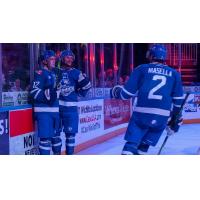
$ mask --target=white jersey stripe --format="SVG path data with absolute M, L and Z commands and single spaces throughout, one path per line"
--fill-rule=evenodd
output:
M 121 92 L 120 95 L 120 96 L 122 100 L 127 100 L 127 98 L 124 98 Z
M 184 99 L 184 96 L 180 96 L 182 97 L 171 97 L 174 99 Z
M 34 107 L 34 112 L 59 112 L 59 107 Z
M 68 107 L 71 106 L 78 106 L 78 102 L 68 102 L 60 100 L 59 101 L 59 105 Z
M 66 137 L 66 140 L 74 140 L 76 138 L 72 136 L 69 137 Z
M 31 94 L 41 89 L 37 88 L 30 91 Z
M 124 92 L 129 95 L 131 96 L 135 96 L 137 94 L 133 94 L 128 91 L 123 87 L 122 88 L 123 92 Z
M 41 91 L 41 89 L 39 89 L 36 93 L 34 97 L 35 100 Z
M 172 104 L 176 107 L 179 107 L 180 109 L 181 105 L 174 104 Z
M 143 113 L 151 114 L 155 114 L 163 116 L 168 116 L 166 117 L 170 116 L 170 111 L 168 110 L 156 108 L 144 107 L 135 107 L 134 111 L 136 112 Z
M 91 83 L 89 82 L 86 86 L 82 87 L 83 90 L 87 90 L 87 89 L 91 88 Z
M 79 76 L 78 82 L 80 82 L 85 79 L 85 78 L 81 72 Z

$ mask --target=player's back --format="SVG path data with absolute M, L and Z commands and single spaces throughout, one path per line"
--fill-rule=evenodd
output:
M 151 107 L 159 108 L 163 109 L 170 110 L 171 106 L 172 98 L 172 94 L 176 80 L 177 72 L 173 69 L 167 66 L 168 65 L 156 64 L 152 63 L 150 64 L 139 66 L 141 67 L 142 75 L 138 92 L 138 99 L 137 106 L 146 107 L 150 106 Z
M 137 102 L 133 112 L 135 112 L 134 117 L 138 120 L 142 121 L 142 123 L 147 124 L 152 124 L 152 126 L 159 126 L 165 124 L 170 114 L 172 103 L 173 98 L 180 98 L 183 94 L 181 81 L 179 73 L 174 69 L 166 65 L 159 63 L 152 63 L 146 64 L 141 65 L 136 69 L 133 77 L 137 77 L 132 79 L 132 81 L 130 80 L 129 84 L 137 85 Z M 137 84 L 133 82 L 137 82 Z M 126 90 L 126 85 L 125 88 Z M 127 86 L 130 87 L 132 86 Z

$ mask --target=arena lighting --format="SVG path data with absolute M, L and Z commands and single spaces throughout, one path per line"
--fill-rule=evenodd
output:
M 100 64 L 103 65 L 104 65 L 104 48 L 102 43 L 100 46 Z
M 104 65 L 104 55 L 101 51 L 100 58 L 100 64 L 103 65 Z
M 90 44 L 90 61 L 93 65 L 95 60 L 94 49 L 94 45 L 92 44 Z
M 84 60 L 86 69 L 85 73 L 86 71 L 86 74 L 89 74 L 89 61 L 88 60 L 89 56 L 87 55 L 89 54 L 88 50 L 89 52 L 88 48 L 88 44 L 87 43 L 83 46 L 85 47 L 84 50 Z
M 113 44 L 113 68 L 116 72 L 118 70 L 117 61 L 117 44 L 115 44 L 117 43 Z
M 89 59 L 88 58 L 87 52 L 86 54 L 85 52 L 84 59 L 85 60 Z
M 119 66 L 115 65 L 113 67 L 115 71 L 118 71 L 118 67 Z
M 134 65 L 132 62 L 130 65 L 130 69 L 132 73 L 134 66 Z
M 134 68 L 134 48 L 133 44 L 130 44 L 130 49 L 129 47 L 130 55 L 130 71 L 132 72 Z
M 90 69 L 90 75 L 92 84 L 94 87 L 96 83 L 95 79 L 96 80 L 95 74 L 96 75 L 95 60 L 95 44 L 91 43 L 89 45 L 89 55 Z
M 102 42 L 100 45 L 100 68 L 101 78 L 101 82 L 104 88 L 105 86 L 104 77 L 105 79 L 104 74 L 104 69 L 105 71 L 104 66 L 104 45 Z

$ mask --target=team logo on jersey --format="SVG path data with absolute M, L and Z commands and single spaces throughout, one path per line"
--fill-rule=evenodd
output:
M 74 90 L 74 86 L 72 86 L 69 80 L 68 76 L 64 76 L 66 77 L 62 79 L 59 85 L 60 89 L 60 92 L 62 96 L 69 96 L 73 91 L 74 93 L 75 88 Z
M 64 85 L 70 85 L 70 83 L 69 79 L 65 79 L 62 81 Z
M 68 73 L 63 73 L 62 78 L 64 80 L 69 80 Z
M 74 86 L 71 86 L 61 85 L 61 88 L 60 92 L 62 96 L 69 96 L 73 91 L 74 93 Z

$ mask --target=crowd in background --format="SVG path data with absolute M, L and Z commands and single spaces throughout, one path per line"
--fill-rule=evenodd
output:
M 14 44 L 3 44 L 2 47 L 2 91 L 5 92 L 27 91 L 29 90 L 30 80 L 30 63 L 29 56 L 28 45 L 22 44 L 24 45 Z
M 27 91 L 29 90 L 30 80 L 29 70 L 25 68 L 19 66 L 19 67 L 15 65 L 7 65 L 5 64 L 7 63 L 3 62 L 2 83 L 2 91 L 5 92 L 25 91 Z
M 104 87 L 111 88 L 115 85 L 117 84 L 122 85 L 123 85 L 128 81 L 129 77 L 130 76 L 126 75 L 118 76 L 117 74 L 115 78 L 115 73 L 113 69 L 111 68 L 109 68 L 103 72 L 103 75 L 102 72 L 99 72 L 97 76 L 96 88 L 97 87 Z

